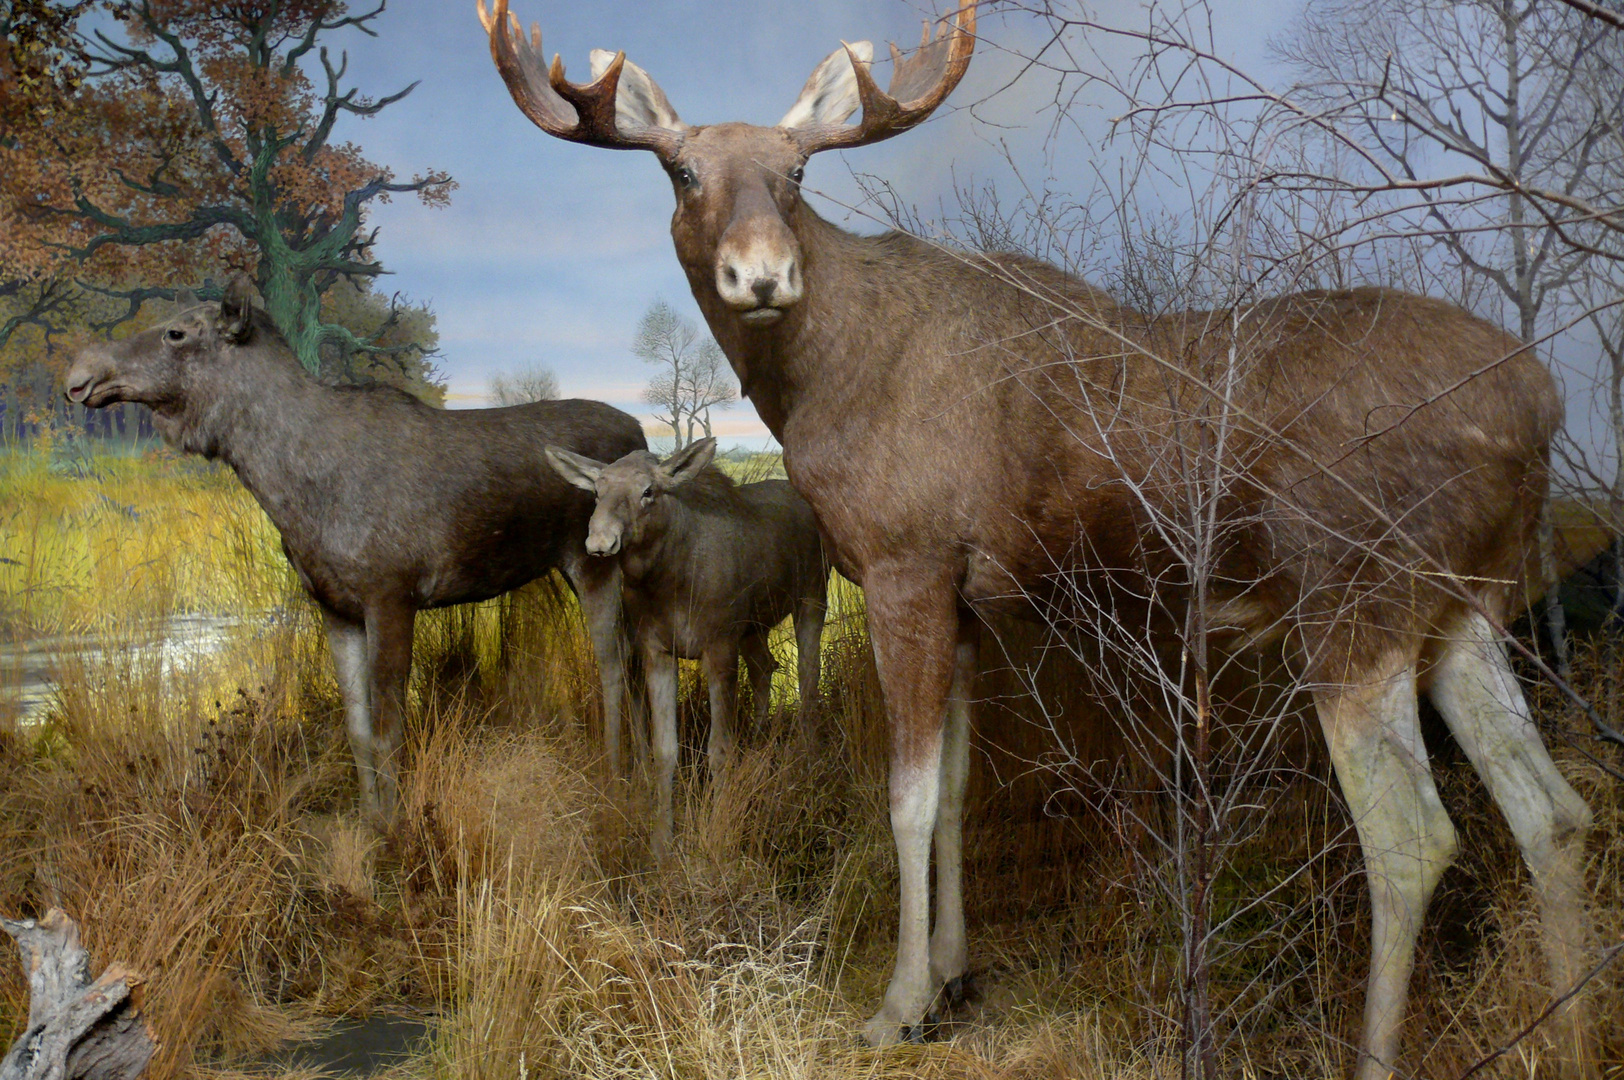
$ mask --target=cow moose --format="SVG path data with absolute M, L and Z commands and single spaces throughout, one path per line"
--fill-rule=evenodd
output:
M 606 404 L 581 400 L 547 401 L 501 408 L 451 411 L 435 409 L 392 387 L 343 388 L 325 385 L 304 371 L 266 314 L 253 306 L 247 282 L 239 277 L 218 304 L 187 304 L 167 322 L 117 343 L 89 345 L 77 355 L 65 379 L 68 399 L 95 409 L 124 401 L 146 404 L 162 437 L 181 450 L 226 462 L 270 518 L 301 584 L 322 610 L 359 777 L 363 812 L 381 825 L 391 819 L 397 799 L 396 768 L 418 610 L 492 598 L 559 568 L 578 595 L 599 664 L 604 696 L 606 746 L 612 771 L 618 771 L 619 717 L 624 684 L 618 568 L 587 556 L 584 543 L 593 503 L 547 469 L 540 448 L 551 443 L 594 457 L 616 458 L 646 445 L 639 422 Z
M 865 1034 L 876 1045 L 903 1039 L 968 968 L 961 885 L 961 817 L 982 614 L 1013 609 L 1037 616 L 1096 601 L 1130 624 L 1145 611 L 1195 603 L 1158 521 L 1178 514 L 1179 418 L 1213 397 L 1202 366 L 1234 349 L 1248 358 L 1223 390 L 1234 469 L 1214 524 L 1223 534 L 1201 604 L 1239 643 L 1278 644 L 1310 688 L 1336 774 L 1361 842 L 1372 906 L 1372 949 L 1357 1077 L 1376 1080 L 1396 1067 L 1418 929 L 1434 888 L 1458 849 L 1420 738 L 1418 694 L 1428 693 L 1510 824 L 1537 893 L 1551 986 L 1565 992 L 1583 974 L 1588 922 L 1580 858 L 1592 813 L 1549 759 L 1496 632 L 1546 491 L 1549 442 L 1563 415 L 1551 376 L 1517 339 L 1447 303 L 1379 288 L 1291 295 L 1228 312 L 1147 316 L 1049 265 L 1022 255 L 960 251 L 899 233 L 855 236 L 819 217 L 799 192 L 810 155 L 877 142 L 918 126 L 945 100 L 970 65 L 976 0 L 905 56 L 895 50 L 888 93 L 873 81 L 867 42 L 840 48 L 823 60 L 777 126 L 684 124 L 658 84 L 622 54 L 593 51 L 591 83 L 573 84 L 498 0 L 489 16 L 478 2 L 496 66 L 520 110 L 548 135 L 593 146 L 652 151 L 670 178 L 676 200 L 670 233 L 696 299 L 747 395 L 783 447 L 789 480 L 814 509 L 836 567 L 863 586 L 891 735 L 890 814 L 900 869 L 899 943 L 891 983 Z M 1565 1055 L 1583 1067 L 1584 1004 L 1563 1006 Z M 934 927 L 929 907 L 932 842 L 937 863 Z
M 661 857 L 667 850 L 673 827 L 672 791 L 677 752 L 677 658 L 700 660 L 708 683 L 711 714 L 707 756 L 713 776 L 732 754 L 738 666 L 741 653 L 750 679 L 757 729 L 767 721 L 774 661 L 766 635 L 787 616 L 793 616 L 798 650 L 798 679 L 803 715 L 815 712 L 819 694 L 820 654 L 829 572 L 813 512 L 785 480 L 767 480 L 738 486 L 712 463 L 716 440 L 705 437 L 662 461 L 647 451 L 637 450 L 609 464 L 559 447 L 547 447 L 546 458 L 565 480 L 597 496 L 585 546 L 590 554 L 620 560 L 626 623 L 642 654 L 648 688 L 656 799 L 653 847 Z

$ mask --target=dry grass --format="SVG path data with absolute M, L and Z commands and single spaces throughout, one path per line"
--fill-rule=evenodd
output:
M 289 584 L 265 525 L 221 477 L 164 466 L 117 465 L 149 528 L 191 528 L 195 547 L 139 542 L 140 531 L 89 508 L 104 481 L 29 480 L 44 505 L 12 511 L 8 553 L 30 537 L 62 537 L 34 550 L 28 626 L 87 626 L 73 605 L 94 600 L 108 626 L 211 605 L 285 609 L 288 615 L 182 676 L 145 661 L 87 655 L 72 670 L 44 727 L 0 730 L 0 912 L 29 913 L 59 903 L 83 923 L 92 952 L 151 974 L 150 1008 L 164 1044 L 154 1080 L 217 1074 L 320 1019 L 413 1004 L 438 1016 L 432 1049 L 400 1070 L 415 1077 L 984 1077 L 1005 1080 L 1175 1077 L 1176 931 L 1133 830 L 1062 795 L 1053 773 L 1011 777 L 1038 737 L 1010 688 L 992 676 L 966 842 L 976 996 L 944 1017 L 932 1041 L 878 1053 L 860 1048 L 851 1034 L 884 989 L 895 922 L 895 869 L 885 810 L 883 717 L 857 594 L 842 596 L 826 642 L 827 715 L 817 721 L 825 754 L 807 761 L 794 726 L 791 679 L 774 686 L 780 723 L 751 739 L 726 777 L 703 784 L 694 747 L 685 749 L 676 856 L 662 873 L 649 863 L 642 781 L 607 781 L 599 770 L 593 664 L 570 600 L 544 583 L 500 602 L 422 619 L 400 824 L 381 838 L 359 823 L 336 692 L 315 621 Z M 1256 1078 L 1339 1075 L 1351 1065 L 1365 945 L 1363 885 L 1339 801 L 1311 753 L 1305 766 L 1257 795 L 1267 827 L 1235 852 L 1219 907 L 1231 912 L 1267 885 L 1278 891 L 1263 915 L 1238 921 L 1214 982 L 1225 1020 L 1227 1072 Z M 1439 892 L 1417 972 L 1412 1065 L 1425 1076 L 1452 1076 L 1535 1016 L 1545 1001 L 1524 876 L 1508 834 L 1460 757 L 1441 747 L 1438 773 L 1466 855 Z M 1590 870 L 1600 940 L 1624 941 L 1624 796 L 1577 745 L 1557 747 L 1563 766 L 1598 811 Z M 1113 752 L 1105 716 L 1059 671 L 1046 682 L 1096 757 Z M 1593 988 L 1603 1062 L 1624 1076 L 1624 1008 L 1615 975 Z M 1624 716 L 1619 655 L 1597 646 L 1579 658 L 1588 693 L 1611 717 Z M 123 590 L 74 576 L 73 552 L 95 552 L 154 583 Z M 15 1035 L 26 1004 L 12 955 L 0 952 L 0 1041 Z M 1538 1034 L 1485 1075 L 1534 1077 L 1546 1048 Z M 704 693 L 690 675 L 681 704 L 690 742 L 699 742 Z M 1574 726 L 1555 697 L 1539 697 L 1543 717 Z

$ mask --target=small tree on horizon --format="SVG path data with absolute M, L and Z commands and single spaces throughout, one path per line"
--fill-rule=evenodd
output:
M 660 298 L 652 303 L 639 321 L 632 352 L 658 369 L 644 389 L 644 401 L 662 411 L 655 416 L 672 429 L 676 451 L 695 441 L 697 427 L 706 438 L 712 435 L 711 408 L 727 408 L 738 399 L 738 389 L 718 343 Z
M 493 406 L 509 406 L 556 399 L 561 395 L 558 377 L 553 370 L 533 362 L 514 372 L 500 372 L 490 376 L 487 386 L 487 398 Z

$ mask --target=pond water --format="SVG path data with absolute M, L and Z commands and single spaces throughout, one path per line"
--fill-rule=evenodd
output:
M 0 719 L 8 718 L 25 727 L 42 722 L 50 711 L 65 663 L 91 666 L 116 654 L 157 664 L 161 678 L 168 680 L 241 640 L 247 626 L 265 627 L 266 620 L 262 612 L 254 616 L 186 613 L 151 622 L 115 639 L 92 635 L 45 637 L 0 642 Z

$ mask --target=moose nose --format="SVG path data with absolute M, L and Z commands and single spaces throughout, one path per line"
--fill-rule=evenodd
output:
M 100 346 L 92 346 L 84 349 L 76 357 L 65 377 L 65 396 L 74 403 L 81 404 L 87 400 L 99 383 L 111 376 L 113 365 Z
M 776 318 L 779 309 L 790 307 L 800 301 L 802 289 L 797 247 L 791 234 L 780 222 L 766 223 L 753 220 L 729 229 L 717 251 L 715 284 L 718 294 L 726 304 L 746 316 L 770 314 Z
M 615 555 L 620 550 L 620 537 L 616 535 L 605 536 L 598 534 L 590 534 L 587 540 L 586 546 L 588 553 L 595 556 L 606 557 Z

